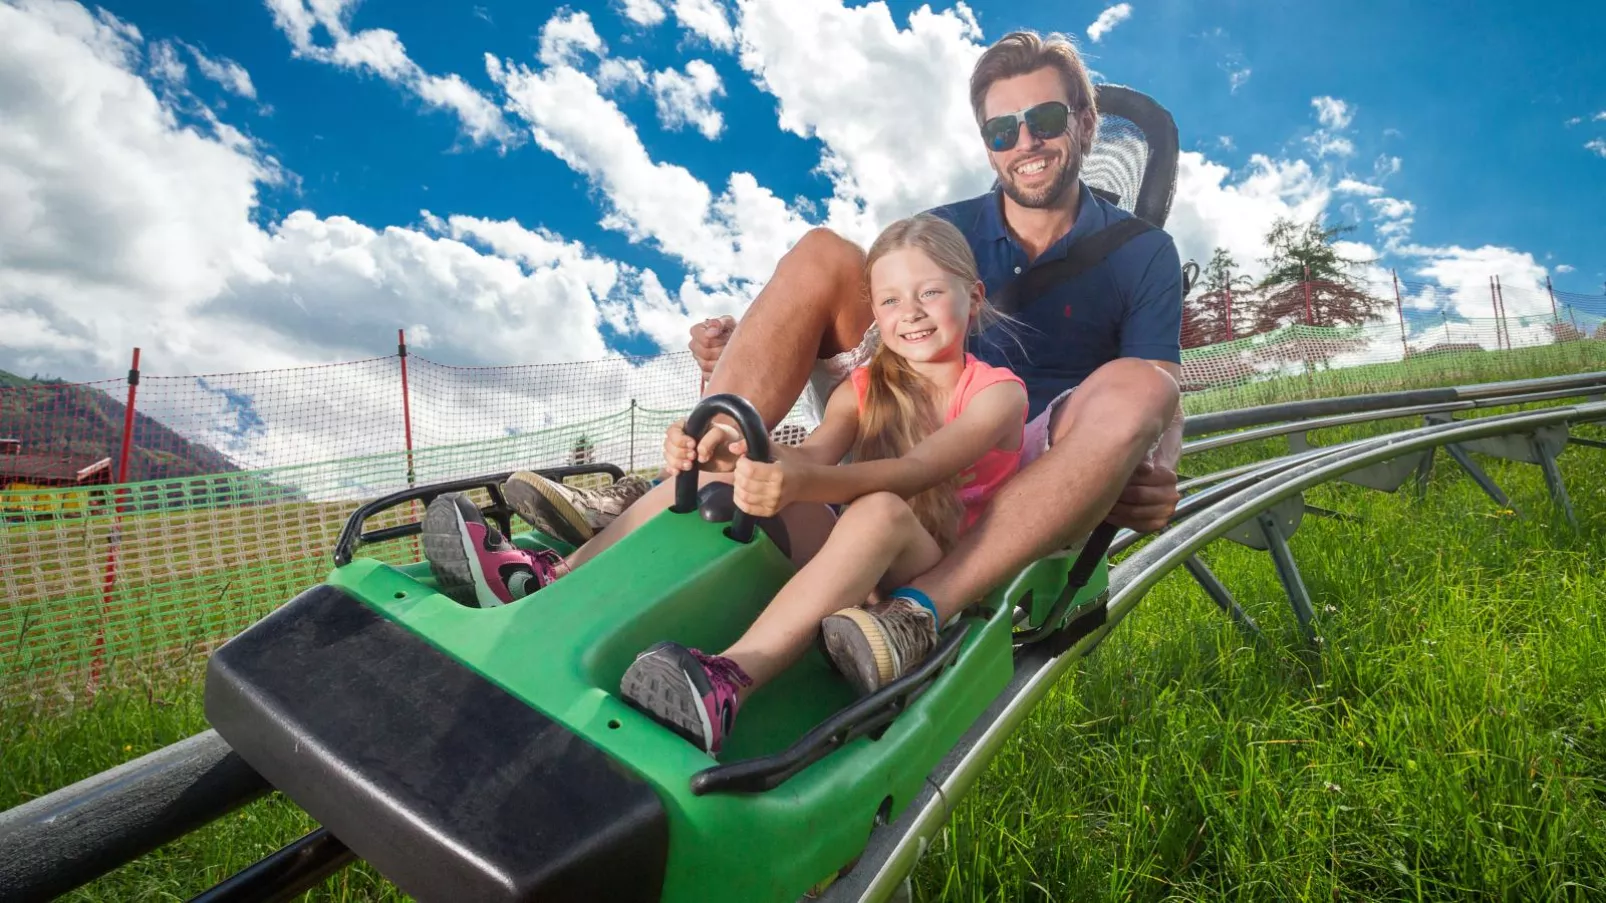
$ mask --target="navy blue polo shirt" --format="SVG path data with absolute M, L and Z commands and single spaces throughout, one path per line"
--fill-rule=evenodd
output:
M 1077 385 L 1100 366 L 1123 356 L 1180 363 L 1182 280 L 1179 256 L 1171 236 L 1156 228 L 1126 242 L 1099 265 L 1048 289 L 1037 301 L 1013 314 L 1014 322 L 993 327 L 972 341 L 972 350 L 978 358 L 994 366 L 1008 367 L 1025 381 L 1029 398 L 1029 417 L 1037 417 L 1059 394 Z M 951 222 L 963 233 L 973 249 L 988 296 L 994 298 L 1005 284 L 1048 262 L 1064 258 L 1071 243 L 1132 215 L 1093 194 L 1086 184 L 1078 180 L 1081 196 L 1077 218 L 1071 230 L 1034 261 L 1010 234 L 1002 218 L 1002 189 L 928 211 Z

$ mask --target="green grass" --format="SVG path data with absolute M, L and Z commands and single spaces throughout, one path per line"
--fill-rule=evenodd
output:
M 1522 379 L 1606 370 L 1606 341 L 1579 341 L 1568 343 L 1520 348 L 1512 350 L 1430 355 L 1399 361 L 1314 371 L 1308 375 L 1286 377 L 1190 393 L 1185 396 L 1184 406 L 1189 415 L 1297 400 Z
M 1307 501 L 1360 516 L 1359 524 L 1309 517 L 1291 543 L 1318 610 L 1326 650 L 1314 661 L 1301 655 L 1297 628 L 1265 554 L 1217 542 L 1204 557 L 1269 635 L 1264 648 L 1245 641 L 1182 571 L 1167 577 L 1089 660 L 1065 680 L 1010 741 L 917 872 L 920 899 L 942 900 L 1583 900 L 1606 895 L 1606 664 L 1600 656 L 1606 603 L 1606 454 L 1575 447 L 1561 461 L 1583 528 L 1575 535 L 1551 507 L 1536 467 L 1482 462 L 1527 516 L 1506 515 L 1442 459 L 1427 499 L 1419 502 L 1344 486 L 1321 487 Z
M 1606 452 L 1574 447 L 1560 461 L 1582 528 L 1575 533 L 1552 507 L 1537 468 L 1480 459 L 1522 513 L 1502 512 L 1442 455 L 1425 500 L 1339 485 L 1318 487 L 1307 501 L 1359 517 L 1357 522 L 1308 517 L 1291 543 L 1317 607 L 1326 647 L 1318 658 L 1306 654 L 1267 556 L 1223 541 L 1211 545 L 1204 556 L 1267 633 L 1263 647 L 1245 641 L 1182 571 L 1167 577 L 1089 659 L 1071 671 L 1008 743 L 915 873 L 917 899 L 950 901 L 1083 900 L 1584 900 L 1606 895 L 1606 659 L 1600 655 L 1606 592 Z M 195 658 L 156 674 L 130 675 L 118 688 L 66 710 L 43 701 L 0 709 L 0 810 L 205 729 Z M 313 828 L 306 815 L 272 795 L 66 896 L 68 900 L 167 900 L 188 898 Z M 327 881 L 310 900 L 405 900 L 361 864 Z M 1185 470 L 1195 474 L 1283 451 L 1280 439 L 1188 458 Z M 1373 433 L 1384 427 L 1366 426 L 1321 434 L 1326 443 Z

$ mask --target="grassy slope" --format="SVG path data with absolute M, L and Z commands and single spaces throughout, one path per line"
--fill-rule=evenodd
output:
M 1185 409 L 1191 414 L 1312 398 L 1394 391 L 1405 389 L 1460 385 L 1606 370 L 1606 342 L 1581 341 L 1554 345 L 1519 348 L 1510 351 L 1431 355 L 1400 361 L 1316 371 L 1310 374 L 1192 393 L 1185 398 Z
M 1552 510 L 1536 467 L 1488 463 L 1488 469 L 1527 516 L 1504 514 L 1442 459 L 1428 498 L 1421 503 L 1344 486 L 1318 488 L 1307 500 L 1361 516 L 1359 523 L 1307 518 L 1292 545 L 1320 614 L 1327 650 L 1317 663 L 1302 659 L 1294 622 L 1267 556 L 1229 543 L 1214 543 L 1206 558 L 1271 638 L 1265 649 L 1246 643 L 1183 572 L 1170 575 L 1092 658 L 1065 681 L 1002 752 L 919 871 L 920 898 L 948 900 L 1243 900 L 1584 899 L 1606 892 L 1606 737 L 1606 664 L 1600 655 L 1606 583 L 1598 565 L 1606 546 L 1606 455 L 1575 447 L 1561 461 L 1583 529 L 1575 535 Z

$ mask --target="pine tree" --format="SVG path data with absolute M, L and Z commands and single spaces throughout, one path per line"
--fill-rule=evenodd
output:
M 1318 219 L 1302 225 L 1285 218 L 1277 218 L 1265 238 L 1271 256 L 1262 259 L 1268 270 L 1257 286 L 1263 291 L 1255 310 L 1253 332 L 1269 331 L 1292 324 L 1307 324 L 1307 301 L 1305 281 L 1309 280 L 1309 326 L 1359 326 L 1374 318 L 1391 302 L 1368 294 L 1353 273 L 1353 268 L 1364 262 L 1343 257 L 1333 245 L 1338 236 L 1354 230 L 1354 226 L 1323 227 Z
M 576 441 L 571 451 L 571 465 L 586 465 L 594 462 L 595 456 L 595 445 L 589 436 L 582 434 Z
M 1226 248 L 1216 247 L 1211 259 L 1202 272 L 1194 294 L 1184 301 L 1182 323 L 1182 348 L 1193 348 L 1225 342 L 1237 334 L 1228 327 L 1227 317 L 1230 304 L 1235 323 L 1248 323 L 1243 317 L 1245 299 L 1240 295 L 1252 286 L 1252 280 L 1241 274 L 1233 275 L 1237 264 Z

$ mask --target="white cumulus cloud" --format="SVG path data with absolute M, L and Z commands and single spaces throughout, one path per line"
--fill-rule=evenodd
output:
M 1132 13 L 1131 5 L 1125 2 L 1105 8 L 1093 23 L 1089 25 L 1086 31 L 1090 39 L 1095 43 L 1101 41 L 1103 37 L 1121 23 L 1129 19 Z
M 1184 260 L 1209 261 L 1215 247 L 1223 247 L 1235 258 L 1243 273 L 1257 279 L 1265 273 L 1265 236 L 1279 217 L 1304 222 L 1323 214 L 1332 196 L 1332 187 L 1305 161 L 1274 160 L 1262 154 L 1252 154 L 1246 174 L 1234 181 L 1230 168 L 1189 150 L 1180 155 L 1177 190 L 1166 226 Z
M 139 75 L 161 44 L 148 48 L 130 25 L 65 0 L 32 0 L 21 6 L 0 4 L 0 117 L 8 124 L 0 144 L 0 324 L 8 325 L 6 359 L 18 367 L 72 377 L 99 375 L 126 365 L 127 348 L 139 345 L 154 372 L 217 372 L 363 357 L 390 346 L 396 325 L 422 326 L 441 359 L 465 363 L 499 363 L 530 359 L 593 359 L 607 353 L 599 329 L 603 306 L 620 303 L 626 281 L 642 278 L 633 268 L 600 258 L 574 242 L 514 222 L 422 213 L 422 225 L 373 226 L 301 209 L 259 227 L 259 190 L 288 178 L 277 161 L 244 135 L 211 116 L 202 128 L 183 126 L 166 99 Z
M 909 14 L 901 28 L 882 3 L 850 8 L 835 0 L 798 0 L 781 4 L 746 3 L 740 8 L 741 64 L 764 90 L 775 96 L 779 128 L 805 138 L 816 138 L 825 146 L 818 168 L 833 180 L 833 196 L 826 204 L 826 221 L 856 241 L 867 244 L 885 223 L 930 207 L 985 191 L 992 180 L 969 104 L 966 75 L 983 49 L 981 29 L 969 9 L 961 5 L 939 13 L 924 5 Z
M 673 11 L 683 28 L 705 39 L 716 48 L 730 49 L 736 45 L 736 33 L 728 17 L 725 6 L 718 0 L 674 0 Z
M 688 62 L 683 73 L 672 68 L 652 73 L 651 85 L 660 121 L 667 129 L 676 130 L 689 125 L 711 140 L 717 138 L 724 127 L 721 113 L 713 105 L 713 97 L 724 94 L 724 88 L 716 69 L 705 60 L 695 59 Z
M 203 75 L 236 95 L 249 99 L 256 99 L 256 90 L 247 70 L 236 61 L 226 58 L 211 58 L 195 47 L 187 44 L 185 46 L 194 58 Z
M 783 250 L 806 229 L 805 222 L 746 173 L 733 173 L 724 194 L 718 196 L 682 166 L 652 160 L 634 125 L 611 99 L 605 97 L 596 78 L 579 67 L 607 50 L 590 42 L 589 16 L 581 11 L 554 19 L 543 33 L 542 67 L 490 58 L 487 64 L 492 79 L 506 94 L 508 108 L 528 123 L 537 143 L 593 182 L 607 199 L 601 224 L 680 259 L 708 289 L 727 288 L 732 281 L 765 279 Z
M 1353 111 L 1345 101 L 1329 96 L 1319 96 L 1312 99 L 1311 104 L 1317 111 L 1319 122 L 1324 126 L 1334 129 L 1344 129 L 1348 127 L 1353 119 Z
M 663 6 L 656 0 L 623 0 L 622 14 L 628 19 L 640 25 L 651 27 L 660 23 L 666 18 L 666 12 Z
M 1336 192 L 1344 194 L 1353 194 L 1365 196 L 1377 196 L 1383 192 L 1383 188 L 1378 185 L 1358 181 L 1351 178 L 1344 178 L 1339 181 L 1335 188 Z

